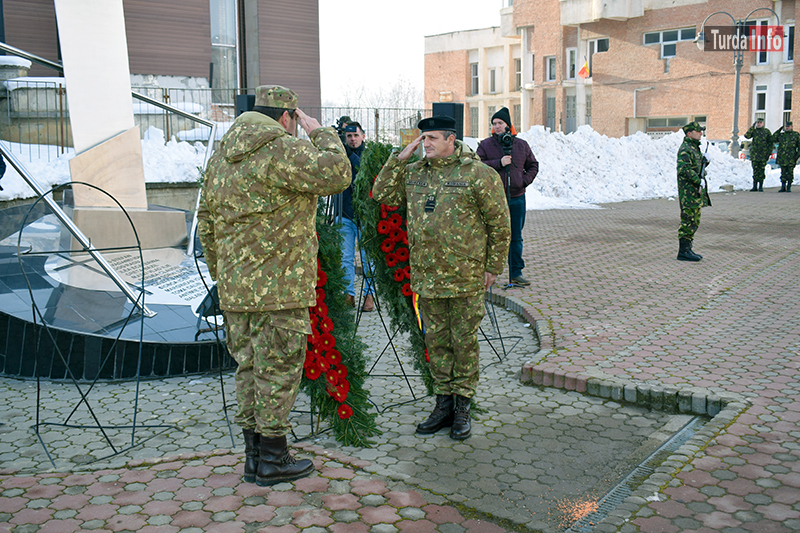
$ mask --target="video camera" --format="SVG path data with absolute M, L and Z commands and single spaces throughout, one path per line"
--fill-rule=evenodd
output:
M 348 123 L 351 122 L 351 118 L 345 115 L 341 117 L 337 120 L 335 125 L 332 126 L 336 131 L 339 138 L 343 146 L 347 148 L 345 128 Z
M 503 149 L 504 155 L 511 155 L 513 148 L 513 136 L 507 128 L 505 132 L 499 136 L 499 141 Z

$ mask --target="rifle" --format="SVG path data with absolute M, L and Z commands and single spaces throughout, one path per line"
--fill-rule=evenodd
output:
M 699 174 L 703 183 L 699 190 L 703 194 L 703 199 L 702 207 L 711 206 L 711 202 L 708 190 L 708 185 L 706 177 L 707 171 L 707 167 L 710 162 L 706 155 L 709 147 L 710 143 L 707 142 L 705 153 L 703 155 L 702 160 L 700 165 Z

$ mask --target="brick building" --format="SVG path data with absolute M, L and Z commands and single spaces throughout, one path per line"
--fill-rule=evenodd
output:
M 556 131 L 571 132 L 583 124 L 590 124 L 597 132 L 616 137 L 642 131 L 655 135 L 673 131 L 692 119 L 706 124 L 709 139 L 729 139 L 733 128 L 735 76 L 733 51 L 705 52 L 698 49 L 695 40 L 706 17 L 716 12 L 705 25 L 728 26 L 747 17 L 748 24 L 777 25 L 775 11 L 786 34 L 784 52 L 744 52 L 739 82 L 738 131 L 740 136 L 758 116 L 765 118 L 767 127 L 774 130 L 791 117 L 791 107 L 799 105 L 792 89 L 797 73 L 793 59 L 794 45 L 795 0 L 620 0 L 612 2 L 597 0 L 505 0 L 500 27 L 426 37 L 425 76 L 426 106 L 445 97 L 465 103 L 465 132 L 481 138 L 489 134 L 492 109 L 508 106 L 519 131 L 538 123 Z M 591 74 L 585 79 L 578 74 L 585 62 Z

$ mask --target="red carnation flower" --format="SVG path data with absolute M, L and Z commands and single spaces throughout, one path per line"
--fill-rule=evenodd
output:
M 427 347 L 424 352 L 425 357 L 426 361 L 426 362 L 430 363 L 430 359 Z
M 395 241 L 389 238 L 386 238 L 382 243 L 380 247 L 382 252 L 386 254 L 387 254 L 393 251 L 395 246 Z
M 321 370 L 317 365 L 313 364 L 305 364 L 304 367 L 306 377 L 311 380 L 315 380 L 319 378 L 321 374 Z
M 402 230 L 398 229 L 394 229 L 390 232 L 389 237 L 392 241 L 397 242 L 403 241 L 404 233 Z
M 398 247 L 395 251 L 395 253 L 399 262 L 404 262 L 408 261 L 409 257 L 409 252 L 408 248 L 404 247 Z
M 338 416 L 339 414 L 340 419 L 347 419 L 351 417 L 353 413 L 352 408 L 348 406 L 343 404 L 337 410 Z
M 406 279 L 410 279 L 410 265 L 406 265 L 403 270 L 404 270 L 404 275 Z
M 335 347 L 336 343 L 336 339 L 332 334 L 328 333 L 323 333 L 320 337 L 320 345 L 325 351 L 330 350 Z
M 314 362 L 321 372 L 326 373 L 330 368 L 330 363 L 324 356 L 314 357 Z
M 388 234 L 391 230 L 391 226 L 384 220 L 382 220 L 378 222 L 377 227 L 377 232 L 380 234 L 384 235 Z
M 318 268 L 317 275 L 317 287 L 321 287 L 325 285 L 327 281 L 327 276 L 323 270 L 319 269 Z
M 335 388 L 339 383 L 342 379 L 340 375 L 334 370 L 330 370 L 326 373 L 326 377 L 329 383 Z
M 387 211 L 392 212 L 397 211 L 399 208 L 399 206 L 386 206 Z
M 327 305 L 323 302 L 317 302 L 316 306 L 312 308 L 313 312 L 319 315 L 323 316 L 327 316 L 328 314 L 328 309 Z
M 373 198 L 373 193 L 372 189 L 370 189 L 369 194 L 369 198 Z
M 310 320 L 312 331 L 316 331 L 319 319 L 318 315 L 314 314 L 315 313 L 310 313 Z M 311 336 L 314 334 L 312 333 L 312 335 L 309 335 L 309 343 Z
M 346 366 L 339 364 L 332 370 L 332 371 L 337 373 L 342 380 L 346 378 L 348 374 L 348 370 Z
M 347 393 L 339 390 L 338 388 L 328 388 L 328 394 L 336 401 L 343 404 L 347 397 Z
M 395 282 L 402 282 L 405 278 L 405 274 L 404 269 L 400 268 L 398 268 L 394 273 L 394 278 Z
M 407 297 L 410 297 L 413 293 L 410 287 L 410 283 L 405 283 L 402 288 L 402 294 Z
M 386 255 L 386 263 L 388 267 L 392 268 L 396 266 L 399 262 L 395 253 L 390 253 Z
M 388 215 L 387 207 L 385 205 L 381 204 L 380 207 L 380 215 L 381 219 L 386 219 Z
M 337 350 L 331 349 L 326 352 L 326 357 L 332 365 L 338 365 L 341 363 L 342 359 L 341 353 Z
M 319 328 L 322 332 L 326 333 L 330 333 L 334 330 L 334 325 L 332 321 L 328 316 L 323 316 L 319 324 Z
M 349 392 L 350 388 L 350 384 L 346 379 L 342 379 L 338 385 L 336 387 L 337 391 L 338 391 L 346 395 Z
M 317 303 L 324 302 L 326 294 L 323 288 L 318 287 L 316 290 L 316 297 Z
M 389 224 L 396 228 L 400 228 L 401 227 L 403 223 L 403 219 L 402 218 L 398 213 L 393 213 L 388 219 Z

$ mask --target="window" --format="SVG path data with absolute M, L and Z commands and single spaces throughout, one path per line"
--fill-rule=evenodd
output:
M 691 41 L 695 39 L 696 31 L 694 27 L 689 28 L 683 28 L 679 29 L 645 33 L 643 39 L 644 45 L 660 44 L 661 48 L 661 58 L 675 57 L 677 49 L 677 42 L 684 41 Z
M 756 52 L 756 65 L 763 65 L 768 63 L 768 51 L 762 51 L 760 52 Z M 762 26 L 767 26 L 769 23 L 768 19 L 761 19 L 759 20 L 747 21 L 746 26 L 748 29 L 745 34 L 749 35 L 749 28 L 755 25 Z M 786 44 L 784 41 L 784 47 Z
M 493 94 L 498 92 L 497 88 L 496 69 L 489 69 L 488 74 L 489 72 L 489 93 Z
M 688 117 L 671 117 L 667 118 L 647 118 L 647 126 L 648 130 L 650 129 L 667 128 L 679 128 L 689 122 Z
M 567 58 L 567 66 L 566 79 L 575 79 L 577 72 L 577 48 L 567 48 L 566 52 Z
M 211 59 L 212 63 L 210 84 L 212 88 L 217 90 L 212 91 L 212 100 L 217 103 L 233 101 L 233 90 L 238 87 L 237 29 L 236 15 L 236 0 L 210 0 L 211 52 Z
M 516 128 L 521 128 L 522 124 L 521 123 L 521 104 L 513 104 L 513 116 L 512 120 Z
M 757 85 L 755 92 L 755 100 L 754 104 L 755 114 L 754 119 L 766 119 L 766 113 L 767 93 L 768 85 Z
M 469 110 L 470 114 L 470 136 L 474 138 L 479 138 L 479 108 L 474 106 L 470 106 Z
M 609 48 L 609 38 L 603 38 L 601 39 L 595 39 L 587 41 L 587 54 L 589 70 L 589 76 L 592 77 L 593 68 L 592 57 L 594 53 L 606 52 Z
M 556 56 L 549 56 L 545 58 L 546 64 L 546 81 L 556 81 Z
M 522 60 L 518 58 L 514 59 L 515 71 L 515 91 L 520 91 L 522 88 Z
M 586 113 L 585 122 L 587 125 L 591 125 L 592 109 L 592 96 L 587 94 L 586 99 Z
M 479 86 L 478 63 L 470 63 L 471 88 L 471 94 L 475 95 L 479 94 Z
M 496 106 L 488 106 L 487 109 L 488 116 L 490 120 L 489 126 L 490 130 L 492 126 L 491 123 L 491 118 L 495 113 L 497 109 Z
M 795 26 L 791 25 L 784 28 L 785 35 L 784 46 L 784 61 L 789 62 L 793 62 L 793 54 L 794 42 Z
M 784 124 L 789 121 L 791 121 L 791 114 L 792 92 L 792 84 L 785 84 L 784 87 L 783 110 L 783 122 Z
M 535 81 L 535 55 L 531 53 L 530 60 L 531 58 L 530 64 L 531 62 L 531 81 Z

